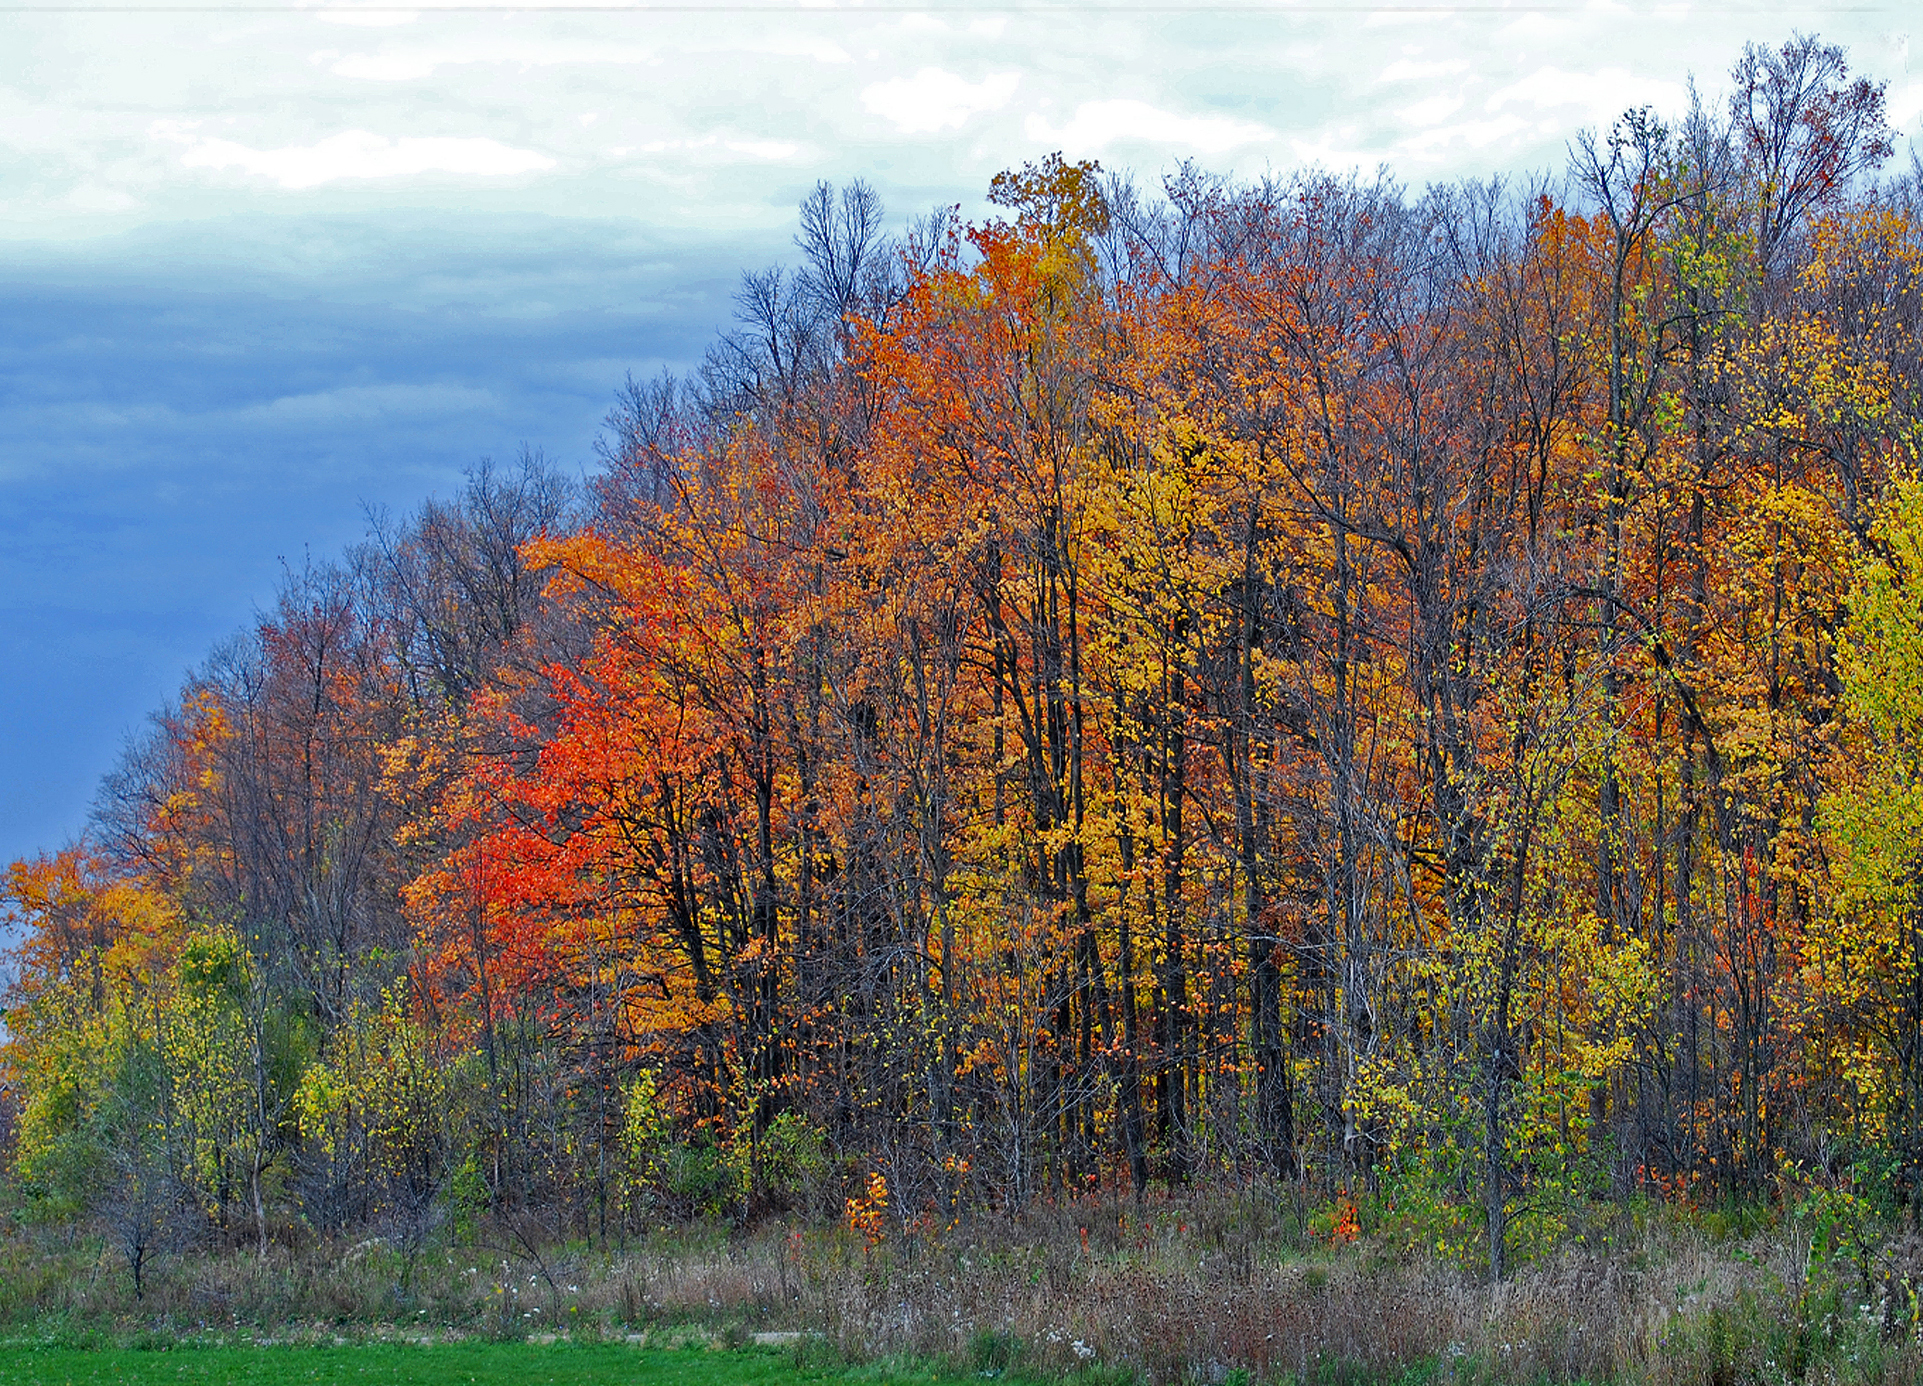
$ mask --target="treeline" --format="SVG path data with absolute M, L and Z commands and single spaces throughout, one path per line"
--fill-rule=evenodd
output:
M 483 1217 L 601 1239 L 668 1218 L 815 1206 L 870 1230 L 1088 1191 L 1231 1178 L 1297 1182 L 1315 1195 L 1391 1184 L 1469 1210 L 1493 1272 L 1597 1196 L 1756 1197 L 1801 1178 L 1923 1202 L 1923 487 L 1923 233 L 1915 178 L 1874 181 L 1892 149 L 1881 86 L 1850 78 L 1842 50 L 1802 36 L 1737 62 L 1726 108 L 1694 104 L 1673 127 L 1646 110 L 1575 144 L 1560 179 L 1429 189 L 1321 172 L 1240 184 L 1181 167 L 1156 192 L 1057 157 L 996 178 L 985 223 L 939 213 L 892 239 L 871 191 L 821 187 L 801 206 L 800 266 L 745 277 L 736 325 L 692 378 L 628 384 L 609 420 L 602 467 L 578 488 L 533 456 L 374 534 L 338 565 L 291 573 L 276 609 L 207 661 L 105 784 L 87 844 L 12 867 L 6 894 L 26 934 L 8 1017 L 17 1183 L 40 1216 L 102 1215 L 136 1263 L 181 1225 L 241 1240 L 384 1222 L 409 1238 Z

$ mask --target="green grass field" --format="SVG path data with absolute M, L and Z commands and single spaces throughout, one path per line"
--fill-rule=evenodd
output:
M 378 1343 L 341 1346 L 185 1346 L 162 1350 L 0 1347 L 0 1386 L 771 1386 L 847 1381 L 846 1375 L 832 1370 L 798 1369 L 791 1355 L 762 1351 L 645 1350 L 620 1345 L 463 1342 L 428 1346 Z M 880 1377 L 871 1370 L 860 1373 L 863 1383 L 907 1382 L 910 1377 Z

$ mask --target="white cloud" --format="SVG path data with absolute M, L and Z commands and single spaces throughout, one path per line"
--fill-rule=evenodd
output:
M 1680 83 L 1636 76 L 1623 68 L 1608 68 L 1593 73 L 1571 72 L 1549 65 L 1495 92 L 1485 105 L 1492 113 L 1513 102 L 1525 102 L 1542 111 L 1574 106 L 1584 109 L 1592 119 L 1608 121 L 1625 110 L 1646 105 L 1667 112 L 1679 111 L 1686 101 L 1686 90 Z
M 523 69 L 560 66 L 647 64 L 655 60 L 654 50 L 625 43 L 589 44 L 569 42 L 506 41 L 495 39 L 456 47 L 400 49 L 341 56 L 334 52 L 316 55 L 316 61 L 335 59 L 329 69 L 332 73 L 352 79 L 382 82 L 418 81 L 432 76 L 442 67 L 487 64 L 510 64 Z
M 1919 114 L 1923 114 L 1923 81 L 1911 81 L 1899 86 L 1893 84 L 1888 101 L 1888 119 L 1893 127 L 1902 133 L 1913 133 L 1912 128 Z
M 534 151 L 515 149 L 488 138 L 424 137 L 389 138 L 359 130 L 343 132 L 310 145 L 258 150 L 232 141 L 200 137 L 180 122 L 159 122 L 150 133 L 189 146 L 181 161 L 188 167 L 221 169 L 234 168 L 270 179 L 289 189 L 304 189 L 344 179 L 382 179 L 441 173 L 483 177 L 511 176 L 552 168 L 554 160 Z
M 1362 143 L 1354 126 L 1342 125 L 1328 128 L 1309 138 L 1290 138 L 1288 143 L 1297 163 L 1304 166 L 1329 170 L 1362 169 L 1379 159 L 1379 152 Z
M 1429 126 L 1438 124 L 1462 106 L 1461 98 L 1450 95 L 1440 95 L 1402 108 L 1399 114 L 1405 122 L 1412 125 Z
M 640 146 L 641 152 L 655 154 L 681 154 L 702 151 L 702 159 L 711 161 L 715 150 L 724 150 L 753 161 L 778 162 L 792 158 L 802 151 L 802 146 L 790 141 L 727 138 L 717 135 L 710 135 L 695 139 L 667 139 L 650 141 Z M 619 158 L 633 151 L 623 146 L 608 151 Z
M 871 85 L 860 94 L 866 109 L 889 120 L 905 133 L 930 133 L 961 126 L 975 114 L 1003 107 L 1013 95 L 1019 80 L 1018 74 L 992 74 L 976 84 L 937 68 L 922 68 L 911 78 L 897 78 Z
M 851 55 L 839 44 L 812 36 L 794 38 L 775 36 L 754 46 L 754 51 L 780 56 L 793 56 L 808 57 L 819 63 L 836 65 L 852 61 Z
M 1415 155 L 1432 156 L 1458 145 L 1479 149 L 1526 132 L 1532 128 L 1530 122 L 1511 113 L 1484 120 L 1472 120 L 1426 130 L 1398 143 L 1399 150 Z
M 1401 59 L 1389 65 L 1378 74 L 1377 82 L 1423 81 L 1467 71 L 1468 63 L 1462 60 L 1430 61 L 1424 62 L 1411 59 Z
M 432 75 L 444 60 L 423 54 L 383 53 L 354 55 L 342 59 L 332 65 L 331 71 L 337 75 L 362 80 L 393 82 L 418 80 Z
M 1273 132 L 1263 126 L 1219 116 L 1187 116 L 1165 111 L 1135 99 L 1088 101 L 1080 105 L 1065 126 L 1054 130 L 1039 115 L 1028 118 L 1026 134 L 1037 142 L 1057 144 L 1069 151 L 1097 150 L 1123 139 L 1190 148 L 1212 155 L 1273 138 Z
M 790 141 L 766 140 L 730 140 L 724 142 L 724 147 L 731 151 L 757 160 L 780 161 L 791 158 L 798 152 L 799 146 Z
M 64 200 L 67 206 L 84 213 L 116 213 L 130 211 L 140 206 L 139 200 L 123 191 L 88 182 L 66 193 Z
M 406 417 L 442 417 L 461 413 L 478 414 L 488 410 L 496 403 L 486 390 L 458 384 L 381 384 L 345 386 L 327 391 L 284 396 L 224 413 L 227 418 L 256 424 L 308 426 L 382 421 Z
M 419 11 L 364 10 L 352 5 L 329 4 L 314 10 L 315 16 L 323 22 L 358 27 L 380 28 L 401 26 L 415 22 L 419 16 Z

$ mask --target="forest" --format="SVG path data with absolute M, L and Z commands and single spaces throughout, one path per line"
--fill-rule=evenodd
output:
M 1885 93 L 1818 37 L 1742 49 L 1721 94 L 1579 137 L 1555 172 L 1412 192 L 1386 171 L 1229 179 L 1186 164 L 1151 182 L 1054 155 L 997 176 L 983 221 L 941 208 L 896 232 L 867 184 L 821 185 L 800 204 L 796 262 L 742 277 L 734 322 L 690 376 L 627 381 L 585 480 L 531 451 L 408 515 L 373 514 L 365 544 L 287 572 L 275 605 L 203 660 L 103 782 L 84 838 L 8 868 L 3 1131 L 12 1226 L 96 1230 L 139 1283 L 185 1244 L 241 1254 L 373 1231 L 401 1246 L 481 1234 L 621 1246 L 662 1226 L 833 1225 L 871 1247 L 1080 1200 L 1153 1208 L 1194 1189 L 1274 1188 L 1350 1240 L 1359 1199 L 1424 1210 L 1428 1252 L 1498 1282 L 1607 1208 L 1863 1203 L 1913 1223 L 1923 1190 L 1923 193 L 1894 157 Z

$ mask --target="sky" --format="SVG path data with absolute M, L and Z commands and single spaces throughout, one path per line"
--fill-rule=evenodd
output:
M 1797 28 L 1848 45 L 1856 70 L 1887 82 L 1901 165 L 1923 133 L 1923 69 L 1911 64 L 1907 4 L 1214 4 L 580 3 L 400 7 L 368 3 L 0 3 L 0 862 L 63 843 L 82 830 L 98 778 L 193 665 L 270 603 L 283 566 L 329 557 L 364 535 L 370 506 L 402 511 L 459 485 L 462 468 L 536 445 L 570 471 L 592 468 L 597 430 L 625 374 L 688 369 L 727 319 L 738 273 L 791 257 L 796 203 L 818 180 L 868 179 L 901 223 L 940 203 L 977 215 L 992 174 L 1056 150 L 1155 180 L 1182 159 L 1245 178 L 1321 166 L 1391 173 L 1408 184 L 1559 169 L 1570 137 L 1639 104 L 1678 114 L 1691 77 L 1713 99 L 1745 39 L 1777 44 Z

